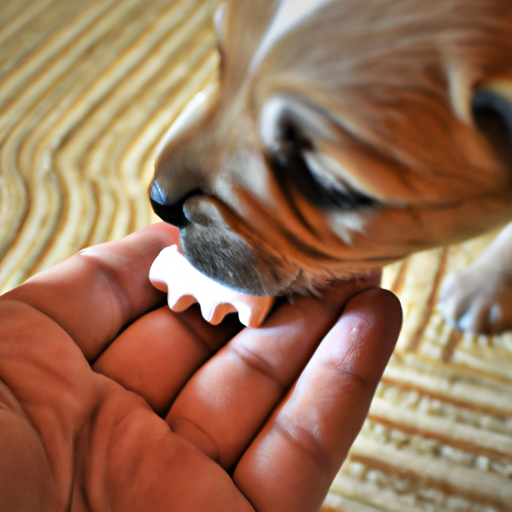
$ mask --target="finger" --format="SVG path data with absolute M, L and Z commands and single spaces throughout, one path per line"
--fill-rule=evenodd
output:
M 350 297 L 369 285 L 373 280 L 341 282 L 319 298 L 298 297 L 294 305 L 287 303 L 278 308 L 262 327 L 257 329 L 245 329 L 194 375 L 174 403 L 166 419 L 174 431 L 187 439 L 226 469 L 233 467 L 270 412 L 297 377 L 324 335 L 338 316 L 340 310 Z
M 89 360 L 95 359 L 104 348 L 119 332 L 127 324 L 162 301 L 164 296 L 151 285 L 148 276 L 151 264 L 162 249 L 178 240 L 179 233 L 177 229 L 163 223 L 159 223 L 146 227 L 119 241 L 102 244 L 84 250 L 58 265 L 37 275 L 18 288 L 8 293 L 10 298 L 22 301 L 41 311 L 60 325 L 75 341 Z
M 341 318 L 324 339 L 298 381 L 294 390 L 281 407 L 277 409 L 241 460 L 234 473 L 234 481 L 257 510 L 268 512 L 291 510 L 299 512 L 318 510 L 351 445 L 360 429 L 368 411 L 373 394 L 397 339 L 401 321 L 400 307 L 397 300 L 390 292 L 374 288 L 359 295 L 349 302 Z
M 240 325 L 233 314 L 218 326 L 209 325 L 202 317 L 198 308 L 192 307 L 180 314 L 173 313 L 166 305 L 142 317 L 127 328 L 100 356 L 93 365 L 94 370 L 111 378 L 126 388 L 140 395 L 158 413 L 164 412 L 193 373 L 215 352 L 240 330 Z

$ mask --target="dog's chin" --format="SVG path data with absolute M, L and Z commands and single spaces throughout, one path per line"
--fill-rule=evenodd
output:
M 195 267 L 209 277 L 233 289 L 254 295 L 273 296 L 287 294 L 290 287 L 301 273 L 296 265 L 280 255 L 274 249 L 252 235 L 245 234 L 243 225 L 224 204 L 212 197 L 204 195 L 190 197 L 185 203 L 183 211 L 188 221 L 180 230 L 180 239 L 183 251 L 189 262 Z
M 235 233 L 221 228 L 217 229 L 213 226 L 205 226 L 191 223 L 181 230 L 180 239 L 185 256 L 192 265 L 212 279 L 232 289 L 253 295 L 276 296 L 288 294 L 300 272 L 294 265 L 268 253 L 262 248 L 255 247 L 243 238 Z
M 253 295 L 268 296 L 276 296 L 288 294 L 300 272 L 294 265 L 268 253 L 261 247 L 254 246 L 241 236 L 232 231 L 210 225 L 206 226 L 198 224 L 192 223 L 181 229 L 180 240 L 184 254 L 189 262 L 204 274 L 216 281 L 232 289 Z

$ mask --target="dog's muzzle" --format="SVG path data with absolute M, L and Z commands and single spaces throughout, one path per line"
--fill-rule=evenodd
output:
M 296 265 L 288 261 L 264 242 L 247 233 L 240 226 L 240 222 L 222 202 L 199 191 L 192 192 L 175 203 L 168 203 L 165 192 L 155 179 L 150 189 L 150 200 L 155 213 L 163 220 L 174 225 L 180 229 L 180 240 L 184 254 L 193 266 L 211 278 L 233 289 L 256 295 L 283 295 L 300 273 Z

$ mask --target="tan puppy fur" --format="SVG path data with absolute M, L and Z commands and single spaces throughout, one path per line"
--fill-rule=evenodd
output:
M 185 255 L 197 268 L 225 284 L 250 293 L 276 295 L 313 290 L 331 280 L 367 272 L 419 250 L 460 241 L 512 219 L 512 68 L 512 2 L 497 0 L 371 0 L 319 0 L 310 3 L 303 0 L 235 0 L 226 4 L 217 18 L 221 64 L 220 80 L 192 102 L 162 143 L 151 196 L 155 211 L 165 219 L 180 226 Z

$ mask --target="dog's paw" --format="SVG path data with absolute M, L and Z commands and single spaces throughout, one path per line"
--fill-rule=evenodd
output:
M 442 285 L 439 300 L 439 308 L 446 320 L 458 328 L 467 331 L 484 334 L 496 334 L 512 329 L 512 276 L 509 270 L 477 262 L 460 271 L 447 277 Z

